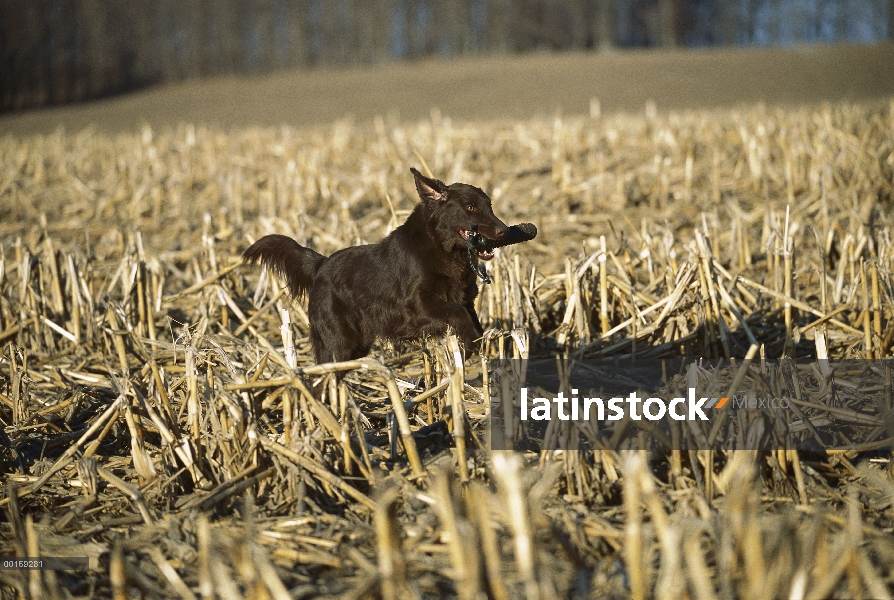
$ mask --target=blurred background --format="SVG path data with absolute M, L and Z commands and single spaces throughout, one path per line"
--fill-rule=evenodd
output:
M 2 0 L 0 12 L 0 112 L 77 102 L 197 77 L 269 72 L 284 69 L 376 64 L 432 57 L 449 57 L 588 50 L 610 53 L 632 48 L 779 47 L 838 42 L 868 44 L 894 39 L 894 0 L 271 0 Z

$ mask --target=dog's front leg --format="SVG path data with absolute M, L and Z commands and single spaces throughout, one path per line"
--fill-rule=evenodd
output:
M 475 301 L 479 292 L 477 285 L 473 282 L 466 287 L 464 301 L 464 307 L 471 318 L 476 329 L 476 339 L 482 337 L 484 333 L 483 327 L 478 317 L 475 307 Z
M 458 336 L 466 348 L 467 353 L 473 349 L 475 340 L 481 337 L 483 331 L 477 317 L 464 306 L 450 302 L 428 299 L 422 307 L 422 312 L 434 324 L 446 324 L 456 330 Z
M 474 302 L 468 303 L 465 307 L 475 326 L 477 331 L 477 335 L 476 338 L 482 336 L 484 332 L 483 327 L 481 324 L 474 306 Z

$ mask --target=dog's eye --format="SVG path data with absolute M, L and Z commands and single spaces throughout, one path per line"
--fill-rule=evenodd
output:
M 467 205 L 466 210 L 470 212 L 474 212 L 476 209 L 476 207 L 475 206 L 470 204 L 471 205 Z

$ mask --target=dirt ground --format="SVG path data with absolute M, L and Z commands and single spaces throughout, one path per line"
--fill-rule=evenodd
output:
M 70 131 L 92 126 L 106 132 L 132 131 L 145 123 L 158 127 L 186 122 L 224 127 L 291 125 L 297 127 L 320 125 L 349 116 L 362 122 L 379 115 L 394 115 L 410 120 L 427 117 L 434 106 L 457 121 L 520 119 L 554 114 L 558 110 L 567 115 L 587 113 L 592 98 L 598 98 L 603 112 L 640 112 L 650 99 L 659 109 L 722 108 L 759 102 L 787 106 L 823 101 L 875 99 L 894 96 L 894 43 L 869 46 L 808 46 L 791 49 L 726 49 L 675 51 L 621 51 L 608 54 L 584 53 L 471 58 L 452 61 L 429 60 L 367 68 L 356 67 L 333 70 L 290 71 L 258 76 L 237 76 L 185 82 L 91 103 L 0 116 L 0 132 L 21 135 L 50 132 L 61 126 Z

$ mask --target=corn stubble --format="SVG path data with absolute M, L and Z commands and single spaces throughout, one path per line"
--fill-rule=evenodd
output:
M 437 114 L 415 125 L 384 119 L 360 125 L 346 121 L 316 130 L 214 130 L 190 126 L 109 137 L 89 131 L 0 140 L 0 373 L 2 556 L 89 556 L 90 572 L 0 571 L 3 597 L 247 597 L 645 598 L 890 597 L 892 593 L 892 478 L 872 445 L 888 434 L 869 424 L 854 424 L 841 450 L 806 457 L 794 452 L 644 450 L 522 453 L 488 452 L 488 436 L 512 437 L 515 427 L 486 431 L 490 395 L 510 389 L 508 372 L 488 369 L 487 359 L 561 355 L 568 358 L 768 357 L 886 358 L 894 343 L 891 227 L 894 103 L 683 113 L 459 124 Z M 379 346 L 374 357 L 338 364 L 312 365 L 305 305 L 290 301 L 270 275 L 238 267 L 239 251 L 265 233 L 285 233 L 323 253 L 380 238 L 406 218 L 414 196 L 407 172 L 418 153 L 444 181 L 468 181 L 493 193 L 495 212 L 506 222 L 536 222 L 538 239 L 503 251 L 489 266 L 494 284 L 483 287 L 477 309 L 487 330 L 480 359 L 462 364 L 455 338 Z M 854 420 L 843 387 L 837 405 L 811 404 L 800 408 L 809 419 Z M 891 367 L 883 365 L 880 391 L 891 408 Z M 317 377 L 327 381 L 322 400 L 307 391 Z M 742 379 L 731 372 L 725 383 L 733 394 Z M 868 381 L 870 373 L 854 373 L 850 386 Z

